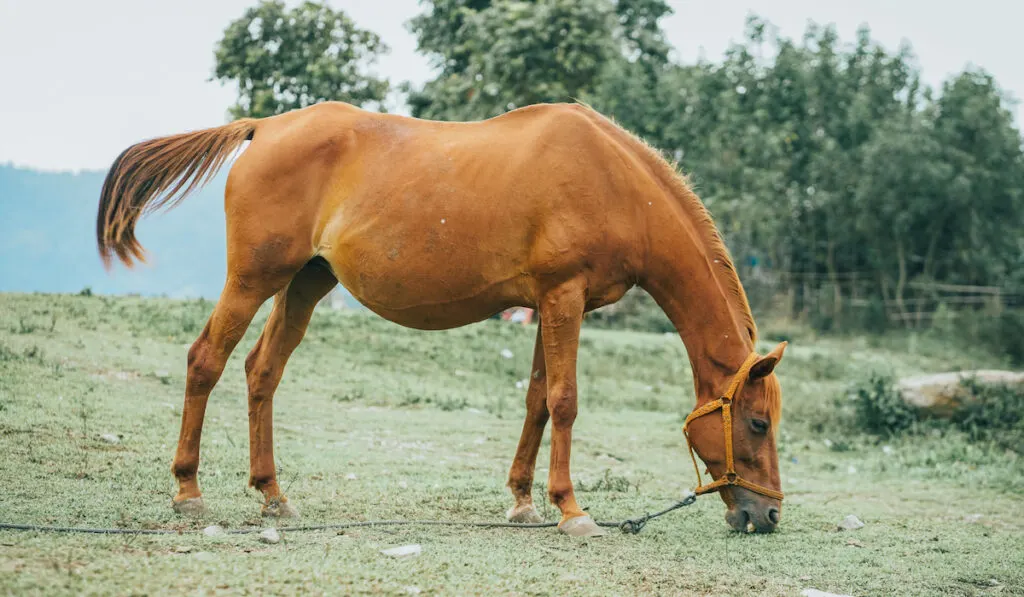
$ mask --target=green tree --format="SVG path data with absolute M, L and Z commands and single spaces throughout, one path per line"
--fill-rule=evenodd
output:
M 662 0 L 452 0 L 430 0 L 430 10 L 410 21 L 410 28 L 417 35 L 420 51 L 428 56 L 440 75 L 420 89 L 410 90 L 409 101 L 414 116 L 450 120 L 467 120 L 491 117 L 517 107 L 542 102 L 572 101 L 588 96 L 610 64 L 628 61 L 643 65 L 649 71 L 656 70 L 667 61 L 669 47 L 656 22 L 671 11 Z
M 387 80 L 375 76 L 368 71 L 378 57 L 389 50 L 375 33 L 358 28 L 345 13 L 316 2 L 305 2 L 290 10 L 279 0 L 264 0 L 229 25 L 215 48 L 216 65 L 213 77 L 222 82 L 234 82 L 238 87 L 239 99 L 230 111 L 234 117 L 264 117 L 311 105 L 326 100 L 338 100 L 360 105 L 379 103 L 385 98 L 389 87 Z

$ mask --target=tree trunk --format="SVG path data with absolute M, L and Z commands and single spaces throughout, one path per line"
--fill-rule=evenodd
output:
M 897 283 L 895 291 L 895 300 L 905 326 L 909 328 L 912 327 L 912 322 L 906 308 L 903 295 L 905 288 L 907 275 L 906 268 L 906 258 L 902 240 L 897 243 L 898 272 L 899 271 Z

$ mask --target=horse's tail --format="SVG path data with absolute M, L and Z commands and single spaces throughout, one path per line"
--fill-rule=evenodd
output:
M 232 154 L 245 140 L 252 140 L 258 121 L 254 119 L 242 119 L 223 126 L 144 141 L 128 148 L 115 160 L 105 179 L 99 201 L 96 232 L 99 254 L 105 266 L 109 269 L 112 256 L 116 255 L 126 266 L 131 267 L 133 260 L 144 261 L 144 250 L 135 237 L 135 225 L 141 216 L 164 207 L 173 208 L 192 191 L 206 184 Z

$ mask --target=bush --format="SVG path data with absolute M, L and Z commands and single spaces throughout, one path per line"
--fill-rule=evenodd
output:
M 854 419 L 856 426 L 867 432 L 885 437 L 897 435 L 913 427 L 917 419 L 916 411 L 902 399 L 891 376 L 876 373 L 872 373 L 866 381 L 856 385 L 853 389 L 852 395 L 854 411 Z
M 852 418 L 853 426 L 862 431 L 886 438 L 910 432 L 956 429 L 965 433 L 972 442 L 991 442 L 1008 449 L 1019 451 L 1024 447 L 1024 387 L 1001 384 L 994 385 L 982 384 L 970 378 L 964 379 L 962 384 L 970 396 L 954 412 L 950 418 L 923 418 L 923 413 L 903 400 L 891 376 L 873 372 L 866 380 L 854 386 L 849 397 L 853 407 Z
M 1006 357 L 1013 365 L 1024 365 L 1024 310 L 1016 309 L 1008 309 L 996 314 L 985 311 L 961 311 L 952 323 L 932 327 L 932 332 L 943 338 L 954 338 L 958 341 L 978 346 L 995 354 Z
M 963 379 L 962 384 L 973 397 L 954 413 L 952 421 L 974 441 L 993 441 L 1011 449 L 1020 450 L 1024 443 L 1024 389 L 1004 384 L 989 385 L 981 384 L 972 379 Z

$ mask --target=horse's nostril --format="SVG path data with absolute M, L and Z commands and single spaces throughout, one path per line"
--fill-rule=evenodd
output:
M 768 512 L 768 517 L 773 524 L 778 524 L 780 519 L 780 513 L 778 509 L 772 508 Z

